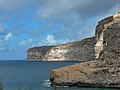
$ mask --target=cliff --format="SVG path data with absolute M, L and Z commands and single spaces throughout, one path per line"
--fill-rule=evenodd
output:
M 52 85 L 64 86 L 68 86 L 93 87 L 105 87 L 120 88 L 120 11 L 119 11 L 114 15 L 109 17 L 99 22 L 96 28 L 96 36 L 95 55 L 97 59 L 92 61 L 89 61 L 74 65 L 57 69 L 52 70 L 50 77 L 50 79 L 52 83 Z
M 32 61 L 30 60 L 37 61 L 78 61 L 93 60 L 95 59 L 95 54 L 94 50 L 95 42 L 95 37 L 90 37 L 92 38 L 88 38 L 81 41 L 78 41 L 69 43 L 56 46 L 47 46 L 39 47 L 35 47 L 28 49 L 27 53 L 27 57 L 28 61 Z
M 41 47 L 34 47 L 27 50 L 27 59 L 28 61 L 31 60 L 29 61 L 34 60 L 39 61 L 40 60 L 44 60 L 45 58 L 45 56 L 47 52 L 48 51 L 54 46 L 43 46 Z

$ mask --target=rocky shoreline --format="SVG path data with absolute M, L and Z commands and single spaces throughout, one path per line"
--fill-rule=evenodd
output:
M 108 17 L 104 19 L 99 22 L 96 28 L 96 32 L 95 39 L 96 41 L 94 49 L 95 53 L 95 59 L 91 60 L 93 61 L 88 61 L 78 64 L 65 67 L 57 69 L 52 70 L 52 71 L 50 75 L 51 85 L 54 86 L 70 86 L 87 87 L 97 87 L 116 88 L 120 88 L 120 12 L 119 10 L 112 16 Z

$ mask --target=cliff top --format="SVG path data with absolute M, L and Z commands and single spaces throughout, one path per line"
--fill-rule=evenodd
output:
M 92 38 L 87 38 L 80 41 L 76 41 L 64 44 L 62 44 L 54 47 L 56 48 L 60 47 L 58 48 L 65 48 L 74 47 L 79 45 L 80 47 L 80 45 L 89 44 L 90 43 L 91 45 L 90 41 L 91 43 L 91 40 L 96 40 L 94 38 L 96 37 L 90 37 Z

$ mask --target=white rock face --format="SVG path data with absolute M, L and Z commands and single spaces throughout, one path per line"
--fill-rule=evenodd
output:
M 103 32 L 102 32 L 99 39 L 98 40 L 95 46 L 95 54 L 97 60 L 98 58 L 100 53 L 103 49 Z
M 100 54 L 103 49 L 103 45 L 104 41 L 103 43 L 104 30 L 106 30 L 106 28 L 109 24 L 113 22 L 113 16 L 109 16 L 111 17 L 108 17 L 104 19 L 99 22 L 98 23 L 97 27 L 96 28 L 96 36 L 95 34 L 96 39 L 95 52 L 96 59 L 98 59 Z
M 120 7 L 117 12 L 112 16 L 108 17 L 104 19 L 99 22 L 96 28 L 96 42 L 97 40 L 95 47 L 95 53 L 96 59 L 98 59 L 100 54 L 103 49 L 103 44 L 106 43 L 107 45 L 107 42 L 103 40 L 104 38 L 104 33 L 107 28 L 113 24 L 117 23 L 115 24 L 120 23 Z

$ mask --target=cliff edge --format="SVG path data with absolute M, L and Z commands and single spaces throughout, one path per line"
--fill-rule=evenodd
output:
M 52 70 L 50 77 L 50 79 L 52 83 L 53 86 L 68 86 L 93 87 L 105 87 L 120 88 L 120 11 L 119 11 L 114 15 L 104 19 L 99 22 L 96 28 L 96 33 L 95 38 L 96 36 L 95 52 L 96 60 L 92 61 L 89 61 L 74 65 L 57 69 Z
M 92 38 L 87 38 L 81 41 L 78 41 L 69 43 L 56 46 L 49 46 L 35 47 L 28 49 L 27 54 L 27 60 L 30 61 L 83 61 L 94 60 L 95 58 L 94 45 L 95 47 L 95 37 L 90 37 Z

